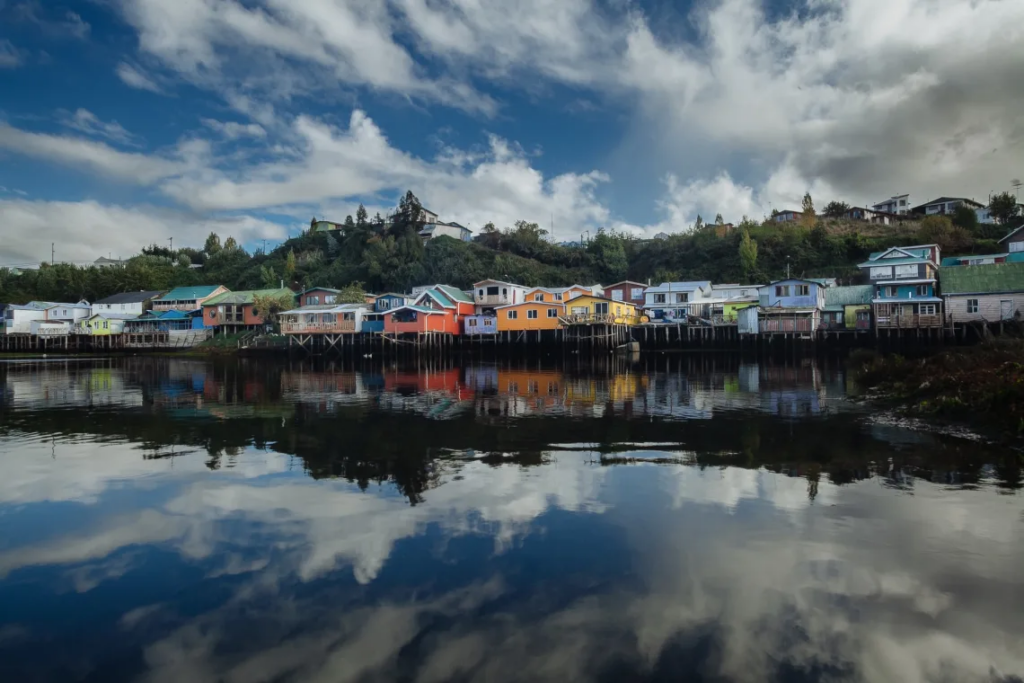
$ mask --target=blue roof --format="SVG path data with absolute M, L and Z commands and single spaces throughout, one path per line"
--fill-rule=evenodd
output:
M 195 286 L 177 287 L 161 297 L 155 301 L 170 301 L 193 300 L 202 299 L 210 296 L 222 285 L 202 285 L 200 286 Z

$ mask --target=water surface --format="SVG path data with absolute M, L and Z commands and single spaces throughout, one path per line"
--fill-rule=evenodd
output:
M 16 362 L 0 365 L 0 680 L 7 681 L 853 681 L 1017 681 L 1024 675 L 1024 510 L 1018 453 L 893 426 L 847 398 L 850 383 L 841 364 L 800 361 L 755 365 L 724 356 L 690 356 L 552 366 L 523 362 L 386 368 L 370 358 L 360 368 L 257 360 L 221 362 L 152 357 Z

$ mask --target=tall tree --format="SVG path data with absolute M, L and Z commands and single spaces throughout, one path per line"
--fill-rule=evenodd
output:
M 703 220 L 700 214 L 698 214 L 695 222 L 693 227 L 695 232 L 702 230 L 704 226 Z
M 978 218 L 975 210 L 965 205 L 961 205 L 955 208 L 951 216 L 953 225 L 972 232 L 977 229 L 978 223 Z
M 336 297 L 336 302 L 340 304 L 358 304 L 365 303 L 366 299 L 366 292 L 363 287 L 363 283 L 359 281 L 355 281 L 340 290 Z
M 286 291 L 281 293 L 264 295 L 255 295 L 253 298 L 253 308 L 254 314 L 261 317 L 265 323 L 276 326 L 278 322 L 280 313 L 292 308 L 294 304 L 294 296 Z
M 223 249 L 226 251 L 234 251 L 239 248 L 237 242 L 234 237 L 229 236 L 224 243 Z
M 743 230 L 741 237 L 739 248 L 739 258 L 744 275 L 749 279 L 757 269 L 758 249 L 757 242 L 751 238 L 748 230 Z
M 830 201 L 825 207 L 823 211 L 823 215 L 829 218 L 842 218 L 851 208 L 847 203 L 840 201 Z
M 1020 207 L 1014 195 L 1008 192 L 1005 192 L 991 197 L 989 207 L 989 212 L 991 216 L 1001 224 L 1007 224 L 1014 220 L 1020 213 Z
M 802 203 L 803 219 L 804 224 L 810 227 L 816 223 L 816 214 L 812 198 L 808 191 L 804 196 Z
M 209 236 L 206 238 L 203 251 L 209 255 L 213 255 L 221 250 L 221 244 L 219 236 L 212 231 Z
M 363 230 L 368 226 L 368 213 L 364 206 L 360 203 L 357 209 L 355 220 L 356 226 Z
M 715 219 L 715 225 L 720 226 L 724 225 L 724 219 L 721 213 L 717 213 Z

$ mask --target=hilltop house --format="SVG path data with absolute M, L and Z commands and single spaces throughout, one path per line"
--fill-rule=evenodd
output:
M 418 234 L 425 241 L 436 237 L 445 236 L 451 237 L 458 240 L 467 242 L 472 240 L 472 230 L 455 222 L 443 222 L 434 220 L 434 222 L 427 222 Z
M 759 290 L 759 332 L 764 334 L 787 333 L 803 334 L 816 332 L 820 323 L 827 285 L 817 280 L 793 278 L 773 282 Z
M 219 285 L 203 285 L 199 286 L 188 286 L 178 287 L 152 301 L 152 310 L 159 312 L 171 310 L 192 311 L 202 308 L 203 304 L 212 298 L 229 291 L 226 287 Z
M 876 212 L 901 216 L 908 214 L 910 212 L 909 199 L 909 194 L 894 195 L 889 199 L 872 205 L 871 209 Z
M 645 308 L 655 321 L 685 321 L 690 314 L 702 317 L 709 317 L 708 307 L 714 299 L 710 281 L 694 281 L 690 282 L 667 282 L 645 289 Z
M 803 216 L 803 211 L 791 210 L 781 210 L 773 213 L 772 218 L 773 221 L 778 223 L 785 222 L 792 222 L 801 220 Z
M 98 314 L 105 314 L 136 317 L 141 315 L 151 308 L 153 300 L 162 295 L 163 291 L 140 291 L 138 292 L 126 292 L 113 295 L 97 301 L 93 302 L 91 311 L 94 316 Z
M 972 199 L 951 197 L 941 197 L 921 205 L 912 208 L 911 213 L 925 216 L 936 215 L 945 215 L 952 214 L 959 206 L 966 206 L 976 211 L 985 207 L 984 205 Z
M 995 322 L 1019 319 L 1024 313 L 1024 263 L 1002 263 L 965 268 L 959 267 L 944 267 L 939 270 L 946 313 L 952 323 Z
M 942 300 L 937 296 L 936 281 L 940 252 L 938 245 L 931 244 L 892 248 L 871 254 L 868 261 L 858 265 L 866 274 L 875 291 L 872 303 L 876 328 L 901 328 L 942 327 Z
M 294 302 L 295 293 L 287 288 L 225 292 L 215 297 L 207 299 L 202 306 L 205 326 L 230 332 L 256 329 L 266 324 L 261 312 L 255 308 L 254 302 L 257 297 L 274 297 L 289 298 Z
M 865 207 L 852 207 L 842 215 L 843 217 L 852 220 L 859 220 L 881 225 L 891 225 L 903 220 L 904 215 L 876 210 Z

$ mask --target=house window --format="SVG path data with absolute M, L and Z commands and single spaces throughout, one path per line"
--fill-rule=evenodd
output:
M 609 306 L 607 302 L 595 302 L 594 306 L 595 314 L 598 315 L 607 315 L 609 311 Z
M 570 309 L 573 316 L 584 316 L 589 313 L 589 309 L 584 306 L 575 306 Z
M 932 316 L 936 315 L 936 311 L 937 307 L 935 304 L 921 304 L 919 307 L 919 315 L 928 315 Z
M 611 297 L 613 300 L 620 301 L 623 299 L 623 290 L 613 290 L 611 293 Z
M 901 265 L 895 267 L 895 274 L 897 278 L 909 278 L 918 276 L 918 267 L 915 263 L 911 265 Z
M 688 303 L 689 299 L 689 293 L 676 293 L 676 303 Z
M 790 297 L 790 285 L 777 285 L 775 288 L 775 297 Z
M 469 318 L 467 321 L 467 325 L 470 327 L 477 327 L 478 322 L 477 320 L 473 318 Z
M 810 296 L 810 289 L 809 285 L 795 285 L 795 296 Z
M 870 270 L 870 278 L 874 280 L 892 278 L 892 267 L 872 267 Z
M 543 302 L 544 300 L 544 296 L 542 293 L 538 293 L 534 295 L 534 301 L 539 302 Z
M 968 299 L 966 303 L 967 307 L 967 313 L 975 314 L 979 312 L 979 299 Z
M 327 304 L 332 304 L 336 302 L 336 296 L 334 295 L 325 295 L 324 298 L 324 303 Z
M 503 298 L 507 298 L 508 294 L 508 292 L 507 288 L 502 288 L 502 296 Z
M 666 303 L 666 295 L 664 294 L 654 294 L 654 303 L 658 303 L 662 304 Z
M 1009 242 L 1009 252 L 1014 253 L 1020 252 L 1024 251 L 1024 242 Z
M 643 299 L 644 291 L 642 288 L 631 288 L 631 294 L 630 298 L 633 300 L 639 300 Z
M 515 310 L 510 310 L 508 311 L 507 312 L 507 319 L 512 320 L 517 319 L 517 311 Z
M 484 295 L 484 289 L 480 289 L 478 292 L 478 296 L 482 298 Z
M 209 317 L 212 319 L 216 317 L 216 315 L 217 311 L 215 309 L 211 309 L 209 312 Z
M 558 315 L 558 310 L 555 308 L 548 308 L 547 311 L 547 317 L 550 318 L 556 318 Z
M 898 298 L 898 288 L 895 286 L 888 286 L 883 288 L 883 293 L 885 297 L 890 298 Z
M 557 293 L 554 295 L 554 299 L 557 301 L 561 301 L 563 300 L 563 296 L 561 293 Z
M 915 295 L 919 297 L 925 297 L 929 296 L 929 289 L 927 285 L 917 285 L 915 289 Z
M 536 309 L 532 309 L 527 311 L 527 315 L 528 319 L 537 319 L 538 317 L 538 312 Z
M 497 296 L 499 292 L 499 287 L 495 286 L 492 286 L 487 288 L 486 292 L 488 296 Z
M 309 296 L 307 301 L 307 305 L 318 305 L 319 303 L 319 296 L 312 295 L 310 296 Z

